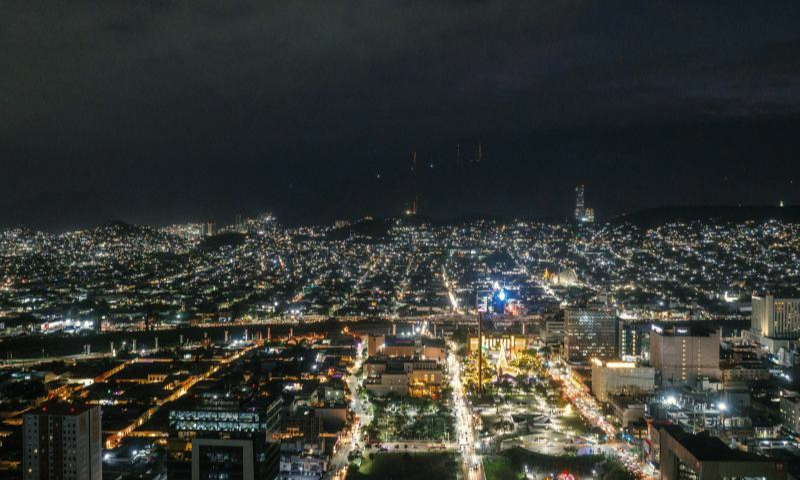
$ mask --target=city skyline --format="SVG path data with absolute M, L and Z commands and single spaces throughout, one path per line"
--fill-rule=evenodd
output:
M 659 0 L 0 0 L 0 480 L 799 480 L 800 472 L 800 1 Z
M 658 3 L 624 0 L 605 5 L 563 0 L 488 2 L 403 3 L 381 0 L 364 9 L 314 0 L 273 9 L 257 1 L 172 3 L 154 9 L 124 1 L 95 8 L 95 0 L 59 8 L 46 1 L 8 5 L 0 22 L 0 47 L 6 54 L 0 76 L 6 99 L 0 112 L 0 226 L 27 221 L 46 228 L 97 224 L 112 218 L 159 225 L 189 218 L 222 218 L 240 212 L 271 211 L 283 219 L 305 223 L 405 211 L 409 197 L 403 182 L 409 156 L 416 151 L 421 168 L 419 211 L 441 218 L 483 212 L 523 217 L 569 215 L 571 189 L 580 182 L 591 186 L 591 202 L 600 218 L 662 205 L 800 204 L 796 174 L 788 167 L 796 162 L 800 116 L 797 25 L 800 21 L 800 5 L 789 0 L 757 5 L 717 1 Z

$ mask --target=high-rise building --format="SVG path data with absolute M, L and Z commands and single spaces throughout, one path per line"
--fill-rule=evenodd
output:
M 49 479 L 54 480 L 102 480 L 102 454 L 101 411 L 99 406 L 77 405 L 69 405 L 68 404 L 46 404 L 23 416 L 23 480 Z
M 584 185 L 578 185 L 575 189 L 576 198 L 575 209 L 575 218 L 578 222 L 583 221 L 585 214 L 585 202 Z
M 592 223 L 595 219 L 595 213 L 593 208 L 586 207 L 585 200 L 585 189 L 584 185 L 578 185 L 575 189 L 576 198 L 575 205 L 574 217 L 576 221 L 584 223 Z
M 641 356 L 644 354 L 649 354 L 649 343 L 651 326 L 643 322 L 635 322 L 627 320 L 619 320 L 619 356 Z
M 698 324 L 692 325 L 675 325 L 669 326 L 653 325 L 650 338 L 650 345 L 651 349 L 650 360 L 654 368 L 660 373 L 662 385 L 693 385 L 701 378 L 717 379 L 721 378 L 720 361 L 720 332 Z
M 169 480 L 225 479 L 236 480 L 256 479 L 273 480 L 279 475 L 279 441 L 271 437 L 279 432 L 281 400 L 269 400 L 255 399 L 246 387 L 239 387 L 236 391 L 224 390 L 211 390 L 197 394 L 195 409 L 169 411 L 169 436 L 167 446 L 167 467 Z
M 758 335 L 769 339 L 782 340 L 795 340 L 800 338 L 800 298 L 775 298 L 771 293 L 763 296 L 753 295 L 752 300 L 751 329 Z
M 588 308 L 570 308 L 565 311 L 564 324 L 564 357 L 570 363 L 587 363 L 591 358 L 608 359 L 618 358 L 618 335 L 617 331 L 618 323 L 615 310 L 605 307 L 592 307 Z

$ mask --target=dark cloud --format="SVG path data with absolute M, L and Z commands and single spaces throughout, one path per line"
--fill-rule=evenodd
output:
M 334 0 L 149 0 L 0 0 L 0 206 L 0 224 L 23 221 L 57 227 L 118 217 L 137 221 L 160 222 L 270 209 L 288 218 L 308 221 L 400 211 L 408 197 L 407 158 L 412 150 L 433 167 L 420 180 L 426 210 L 442 216 L 480 209 L 525 215 L 569 213 L 571 186 L 579 180 L 588 183 L 588 197 L 605 215 L 657 204 L 800 202 L 794 180 L 786 177 L 787 166 L 796 158 L 800 117 L 800 6 L 793 0 L 770 2 L 696 1 L 472 0 Z M 465 160 L 481 142 L 492 166 L 455 168 L 456 143 L 462 144 Z M 96 212 L 86 203 L 103 202 Z

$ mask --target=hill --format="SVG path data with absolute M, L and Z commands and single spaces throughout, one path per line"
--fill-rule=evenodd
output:
M 661 207 L 643 210 L 635 213 L 621 215 L 611 220 L 612 223 L 616 222 L 621 223 L 626 222 L 641 226 L 650 227 L 672 222 L 709 221 L 740 223 L 748 221 L 761 222 L 771 220 L 779 220 L 785 222 L 800 223 L 800 205 L 795 205 L 782 207 L 776 206 L 751 206 L 683 206 Z

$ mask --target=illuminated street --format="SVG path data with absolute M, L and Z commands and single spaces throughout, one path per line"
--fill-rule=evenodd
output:
M 565 397 L 577 410 L 579 414 L 591 424 L 601 429 L 608 437 L 608 443 L 596 447 L 601 451 L 615 456 L 621 461 L 623 465 L 640 478 L 647 479 L 654 478 L 652 468 L 648 468 L 633 455 L 628 444 L 616 439 L 620 430 L 607 419 L 597 401 L 590 393 L 587 387 L 561 365 L 553 365 L 547 369 L 548 374 L 560 384 Z
M 475 480 L 483 478 L 482 466 L 480 458 L 476 452 L 476 446 L 477 438 L 475 434 L 474 424 L 471 409 L 466 399 L 461 377 L 461 365 L 455 352 L 456 345 L 451 343 L 448 350 L 448 369 L 452 391 L 456 431 L 459 448 L 462 458 L 465 478 Z

